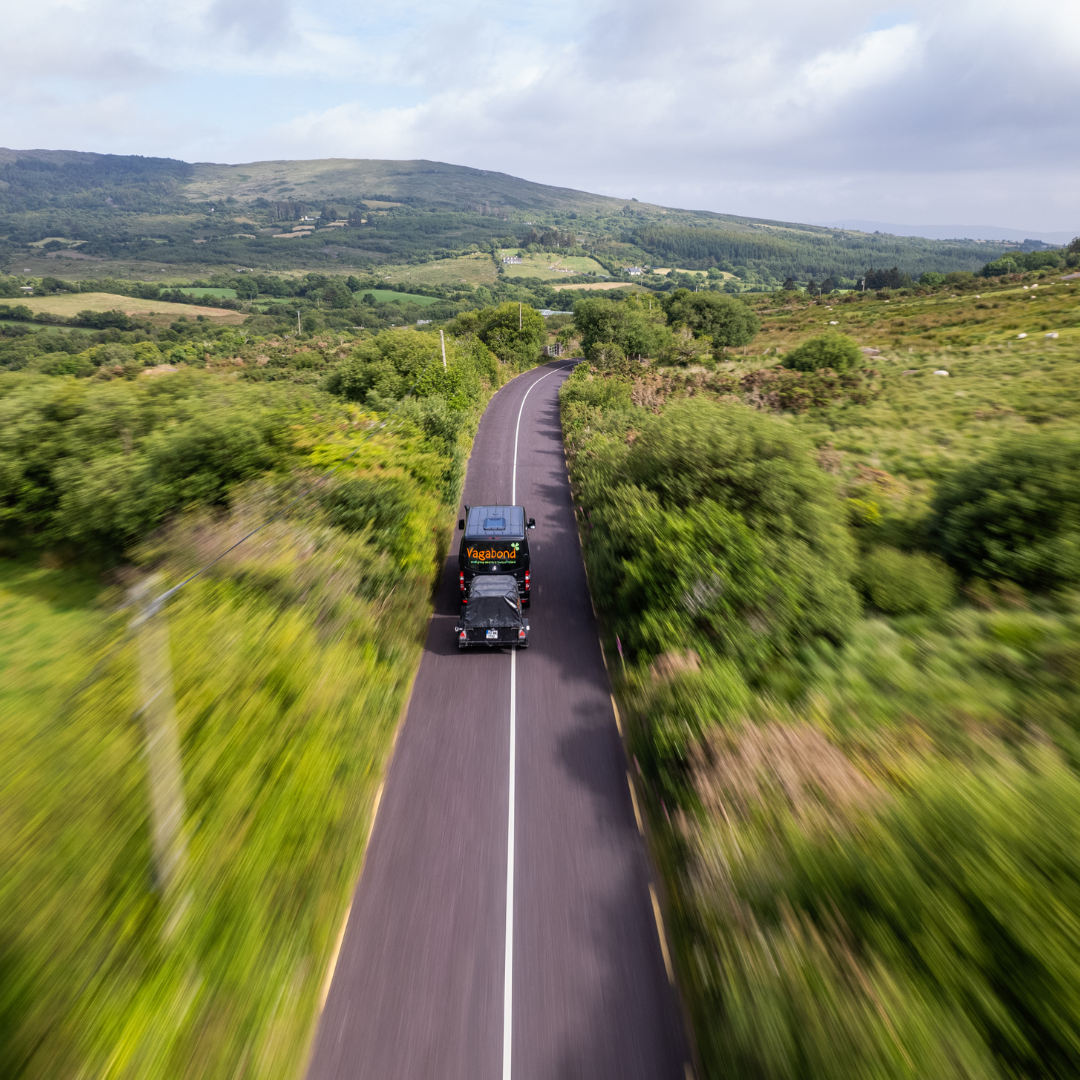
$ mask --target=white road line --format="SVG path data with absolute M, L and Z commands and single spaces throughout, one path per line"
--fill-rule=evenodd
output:
M 514 873 L 516 738 L 516 658 L 517 652 L 516 647 L 511 650 L 510 725 L 508 820 L 506 899 L 504 979 L 503 1055 L 503 1080 L 511 1079 L 513 955 Z
M 512 1038 L 514 875 L 516 754 L 516 662 L 517 650 L 514 646 L 511 651 L 509 768 L 507 857 L 506 872 L 506 902 L 504 960 L 504 997 L 502 1071 L 503 1080 L 511 1080 Z M 534 382 L 525 393 L 520 406 L 515 429 L 512 481 L 511 505 L 516 505 L 516 475 L 520 426 L 525 402 L 535 385 L 563 368 L 554 368 Z
M 532 390 L 542 381 L 551 375 L 565 369 L 561 368 L 554 368 L 546 374 L 537 379 L 529 388 L 523 398 L 519 410 L 515 431 L 514 455 L 513 460 L 512 483 L 511 504 L 516 506 L 516 474 L 518 451 L 518 443 L 521 419 L 525 403 Z

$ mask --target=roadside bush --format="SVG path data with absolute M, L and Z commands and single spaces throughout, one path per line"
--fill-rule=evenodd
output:
M 627 358 L 621 346 L 613 342 L 593 342 L 589 350 L 590 362 L 595 370 L 605 372 L 621 372 L 627 365 Z M 635 364 L 640 371 L 640 364 L 634 361 L 629 362 Z
M 781 361 L 784 367 L 801 371 L 816 371 L 823 368 L 830 368 L 840 374 L 862 366 L 864 358 L 856 342 L 848 336 L 835 331 L 829 331 L 824 334 L 810 339 L 785 354 Z
M 498 383 L 498 363 L 481 342 L 473 340 L 461 343 L 452 339 L 446 342 L 448 368 L 444 371 L 441 360 L 441 343 L 438 335 L 428 332 L 402 330 L 381 334 L 357 348 L 344 360 L 331 369 L 322 380 L 323 389 L 376 410 L 386 411 L 407 394 L 419 397 L 442 396 L 452 408 L 463 409 L 480 402 L 484 381 L 495 387 Z
M 547 327 L 541 314 L 529 305 L 512 302 L 506 302 L 494 308 L 480 311 L 479 336 L 485 345 L 503 361 L 520 365 L 530 365 L 536 361 L 547 338 Z
M 101 383 L 87 380 L 37 378 L 20 382 L 0 398 L 0 530 L 32 545 L 72 544 L 87 556 L 114 558 L 172 513 L 192 504 L 225 504 L 230 486 L 274 468 L 295 453 L 282 417 L 299 403 L 278 393 L 274 406 L 254 386 L 217 386 L 209 376 L 189 372 L 151 381 Z
M 321 502 L 328 515 L 331 524 L 348 532 L 360 532 L 370 530 L 370 539 L 378 549 L 399 557 L 406 552 L 401 551 L 402 539 L 412 539 L 405 529 L 406 521 L 413 507 L 413 500 L 410 496 L 411 485 L 405 478 L 361 476 L 339 480 L 322 495 Z
M 1010 437 L 988 456 L 958 469 L 942 481 L 933 504 L 932 535 L 944 557 L 963 573 L 990 580 L 1007 579 L 1032 590 L 1049 590 L 1080 582 L 1080 439 L 1070 433 L 1046 431 Z
M 1005 762 L 976 770 L 938 765 L 878 814 L 865 807 L 845 812 L 850 826 L 816 827 L 807 815 L 799 827 L 790 813 L 780 828 L 728 827 L 694 841 L 684 966 L 692 985 L 703 1056 L 717 1075 L 822 1078 L 935 1076 L 967 1080 L 997 1080 L 1002 1077 L 1047 1078 L 1075 1075 L 1080 1065 L 1080 972 L 1074 943 L 1080 935 L 1077 847 L 1080 837 L 1080 783 L 1046 754 L 1028 766 Z
M 45 353 L 30 362 L 25 370 L 52 376 L 72 375 L 78 377 L 87 377 L 93 374 L 96 370 L 94 363 L 84 354 L 71 354 L 64 352 Z
M 633 379 L 576 371 L 562 389 L 563 422 L 590 581 L 610 657 L 618 634 L 626 657 L 612 668 L 641 803 L 646 807 L 669 890 L 674 958 L 693 1019 L 704 1075 L 777 1080 L 942 1077 L 952 1080 L 1055 1080 L 1080 1073 L 1080 971 L 1073 942 L 1079 940 L 1080 728 L 1080 439 L 1065 426 L 1075 410 L 1076 378 L 1071 354 L 947 353 L 918 341 L 930 323 L 897 317 L 895 341 L 911 332 L 915 369 L 934 361 L 966 377 L 962 393 L 908 379 L 877 380 L 848 339 L 843 360 L 811 355 L 805 368 L 698 373 L 651 369 Z M 837 477 L 847 499 L 805 474 L 800 431 L 821 447 L 814 470 Z M 969 274 L 946 280 L 936 281 L 954 293 L 979 287 Z M 864 552 L 855 567 L 844 517 Z M 852 580 L 872 608 L 859 620 Z M 957 571 L 974 576 L 957 605 Z
M 329 511 L 331 524 L 351 532 L 358 532 L 369 526 L 380 531 L 399 527 L 409 508 L 407 485 L 401 480 L 361 477 L 341 480 L 322 496 L 323 506 Z
M 45 537 L 55 543 L 68 542 L 98 551 L 117 550 L 142 537 L 163 520 L 168 513 L 194 504 L 224 504 L 230 485 L 270 470 L 278 459 L 258 426 L 242 415 L 213 410 L 188 422 L 149 434 L 138 452 L 100 455 L 89 462 L 68 459 L 54 470 L 58 505 Z
M 478 402 L 482 394 L 481 380 L 472 366 L 466 363 L 458 362 L 443 370 L 441 363 L 429 365 L 416 382 L 415 391 L 418 397 L 426 397 L 441 396 L 451 409 L 466 409 Z
M 597 353 L 614 348 L 629 356 L 650 357 L 659 355 L 670 336 L 670 332 L 662 322 L 659 307 L 654 315 L 636 298 L 619 301 L 596 297 L 582 297 L 574 302 L 574 323 L 586 358 L 598 364 L 602 359 Z
M 681 287 L 664 299 L 663 307 L 671 326 L 687 326 L 696 337 L 708 337 L 716 347 L 735 347 L 749 344 L 760 330 L 760 321 L 756 313 L 743 302 L 717 292 L 692 292 Z
M 576 473 L 590 516 L 588 538 L 597 602 L 607 608 L 625 642 L 649 655 L 691 644 L 713 654 L 735 658 L 749 670 L 760 670 L 772 656 L 787 654 L 818 637 L 842 641 L 859 613 L 859 605 L 850 581 L 854 568 L 853 550 L 831 480 L 816 467 L 806 444 L 782 423 L 745 408 L 693 399 L 669 406 L 662 415 L 645 417 L 631 446 L 602 443 Z
M 868 600 L 880 611 L 889 615 L 924 614 L 936 613 L 948 607 L 955 597 L 955 578 L 948 566 L 935 557 L 920 552 L 906 553 L 890 547 L 878 547 L 873 549 L 862 559 L 857 580 Z

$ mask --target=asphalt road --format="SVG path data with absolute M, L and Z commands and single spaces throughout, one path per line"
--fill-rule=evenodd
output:
M 456 544 L 450 553 L 408 712 L 388 773 L 366 859 L 315 1042 L 308 1077 L 314 1080 L 681 1080 L 689 1057 L 675 993 L 669 985 L 649 891 L 651 866 L 635 820 L 574 519 L 562 447 L 557 393 L 571 366 L 560 361 L 517 377 L 494 397 L 481 422 L 466 478 L 465 504 L 515 502 L 534 518 L 530 649 L 458 652 L 452 629 L 457 615 Z

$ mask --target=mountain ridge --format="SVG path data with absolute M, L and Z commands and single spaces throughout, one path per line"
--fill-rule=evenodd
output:
M 848 218 L 841 221 L 811 223 L 822 227 L 884 233 L 900 236 L 907 236 L 938 240 L 1012 241 L 1037 240 L 1054 246 L 1065 245 L 1080 232 L 1080 228 L 1073 230 L 1044 231 L 987 225 L 954 224 L 938 225 L 910 225 Z
M 1017 246 L 1014 242 L 942 241 L 873 234 L 818 225 L 671 207 L 535 182 L 497 171 L 424 159 L 283 159 L 231 164 L 65 150 L 0 150 L 0 265 L 33 267 L 37 255 L 56 268 L 74 258 L 127 263 L 130 273 L 160 273 L 167 264 L 207 266 L 233 264 L 271 269 L 367 268 L 448 258 L 473 250 L 535 245 L 551 250 L 587 252 L 616 275 L 625 267 L 651 265 L 706 271 L 715 268 L 739 279 L 745 287 L 775 287 L 788 279 L 855 279 L 871 267 L 894 267 L 914 277 L 925 271 L 974 270 Z

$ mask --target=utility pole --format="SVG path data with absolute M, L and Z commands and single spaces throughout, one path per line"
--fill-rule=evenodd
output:
M 447 366 L 445 344 L 444 333 L 442 329 L 440 329 L 440 338 L 443 366 L 445 371 L 447 370 Z
M 153 575 L 132 589 L 129 596 L 137 612 L 131 623 L 138 644 L 140 712 L 144 729 L 150 802 L 151 833 L 155 878 L 159 891 L 173 903 L 176 882 L 186 863 L 186 844 L 183 834 L 185 811 L 181 759 L 171 670 L 167 624 L 161 610 L 161 601 L 153 596 L 161 585 L 160 575 Z
M 519 333 L 522 329 L 522 305 L 519 301 Z
M 298 337 L 300 336 L 301 332 L 300 310 L 297 311 L 298 331 Z

